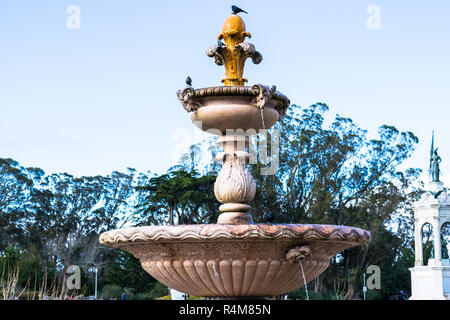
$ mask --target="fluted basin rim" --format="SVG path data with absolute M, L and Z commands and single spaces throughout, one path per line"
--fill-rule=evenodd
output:
M 370 232 L 356 227 L 312 224 L 251 224 L 237 225 L 215 224 L 195 224 L 191 225 L 171 225 L 134 227 L 111 230 L 101 234 L 99 240 L 100 244 L 111 247 L 119 247 L 124 244 L 148 242 L 156 242 L 161 243 L 166 242 L 187 241 L 198 242 L 196 241 L 247 240 L 257 241 L 260 240 L 293 240 L 345 242 L 349 244 L 362 245 L 369 243 L 371 238 Z

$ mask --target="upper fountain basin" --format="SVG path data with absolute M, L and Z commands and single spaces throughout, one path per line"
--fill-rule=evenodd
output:
M 276 90 L 275 86 L 269 87 L 258 84 L 253 86 L 221 86 L 197 89 L 190 87 L 184 89 L 177 92 L 177 94 L 184 107 L 190 114 L 192 122 L 202 130 L 218 135 L 231 134 L 227 129 L 232 130 L 242 129 L 245 135 L 257 134 L 260 129 L 269 129 L 278 121 L 282 119 L 290 103 L 289 99 L 284 95 Z

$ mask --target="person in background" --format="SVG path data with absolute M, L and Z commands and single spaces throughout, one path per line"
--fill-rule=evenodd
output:
M 400 300 L 408 300 L 408 296 L 407 293 L 401 290 L 400 293 Z

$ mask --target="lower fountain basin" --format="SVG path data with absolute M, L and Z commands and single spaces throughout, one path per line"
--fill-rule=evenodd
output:
M 288 225 L 256 224 L 235 225 L 213 224 L 187 225 L 151 226 L 119 229 L 106 232 L 100 235 L 100 243 L 105 246 L 121 249 L 131 253 L 140 260 L 143 268 L 156 279 L 169 287 L 191 295 L 210 297 L 261 297 L 274 296 L 287 293 L 301 287 L 304 283 L 298 261 L 286 257 L 292 249 L 301 247 L 310 249 L 310 253 L 301 260 L 307 283 L 320 275 L 329 266 L 330 258 L 346 248 L 367 244 L 370 240 L 370 233 L 362 229 L 342 226 L 292 224 Z

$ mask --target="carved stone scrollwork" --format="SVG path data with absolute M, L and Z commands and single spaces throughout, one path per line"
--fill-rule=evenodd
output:
M 252 86 L 252 91 L 255 96 L 253 103 L 259 109 L 263 109 L 266 104 L 271 100 L 274 95 L 276 91 L 276 86 L 274 85 L 271 87 L 265 86 L 261 84 L 254 84 L 256 85 Z
M 236 81 L 244 80 L 245 83 L 248 80 L 241 78 L 238 74 L 234 74 L 238 71 L 230 66 L 238 61 L 239 61 L 238 65 L 241 73 L 243 72 L 243 66 L 247 58 L 251 58 L 254 64 L 259 64 L 262 60 L 262 56 L 259 52 L 255 50 L 255 46 L 250 43 L 245 42 L 239 44 L 235 46 L 236 54 L 238 58 L 235 62 L 233 59 L 229 49 L 225 46 L 212 45 L 207 48 L 206 53 L 207 56 L 214 58 L 214 62 L 220 66 L 225 65 L 231 70 L 227 70 L 234 76 L 229 75 L 229 79 L 232 79 Z
M 304 245 L 306 246 L 295 246 L 294 248 L 290 249 L 286 255 L 286 260 L 287 260 L 292 264 L 296 263 L 301 260 L 305 259 L 307 256 L 311 255 L 311 248 L 312 247 Z
M 222 52 L 222 47 L 221 47 L 217 45 L 212 45 L 206 49 L 206 55 L 209 57 L 213 57 L 216 64 L 220 66 L 222 66 L 223 65 L 225 60 L 223 55 Z
M 235 45 L 230 43 L 229 47 L 225 45 L 224 46 L 214 45 L 209 46 L 206 51 L 206 55 L 214 59 L 215 63 L 220 66 L 225 65 L 225 70 L 226 78 L 221 81 L 227 86 L 235 86 L 233 85 L 243 86 L 247 79 L 243 78 L 243 73 L 245 62 L 249 57 L 254 64 L 259 64 L 263 58 L 260 52 L 256 51 L 253 44 L 247 42 L 243 42 Z
M 177 91 L 177 94 L 178 98 L 181 102 L 186 111 L 189 112 L 195 111 L 203 105 L 196 99 L 196 93 L 195 89 L 189 86 L 181 90 Z
M 241 56 L 242 54 L 243 59 L 251 58 L 253 63 L 255 64 L 259 64 L 262 60 L 262 54 L 255 50 L 255 46 L 253 44 L 246 42 L 244 42 L 237 45 L 236 48 L 238 51 Z

